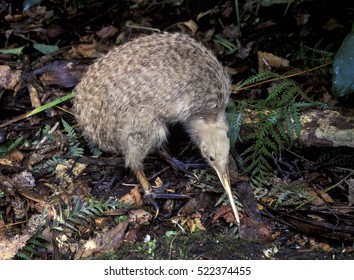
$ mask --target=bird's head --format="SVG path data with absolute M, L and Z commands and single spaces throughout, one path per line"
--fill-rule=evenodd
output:
M 227 135 L 228 131 L 228 126 L 225 121 L 223 115 L 216 118 L 195 118 L 190 121 L 189 124 L 188 130 L 191 137 L 200 149 L 201 153 L 208 163 L 215 169 L 218 174 L 223 174 L 228 173 L 228 158 L 230 146 L 229 139 Z
M 205 123 L 206 127 L 198 131 L 200 140 L 199 145 L 200 150 L 202 155 L 210 165 L 215 169 L 218 174 L 223 174 L 228 173 L 228 159 L 230 146 L 229 141 L 227 134 L 227 129 L 221 126 L 210 123 L 209 125 Z
M 239 219 L 238 212 L 235 205 L 231 191 L 228 164 L 230 145 L 229 139 L 227 135 L 228 131 L 228 126 L 225 121 L 223 114 L 214 119 L 196 118 L 189 123 L 189 132 L 192 138 L 199 147 L 202 155 L 206 160 L 215 170 L 227 194 L 237 222 L 239 223 Z

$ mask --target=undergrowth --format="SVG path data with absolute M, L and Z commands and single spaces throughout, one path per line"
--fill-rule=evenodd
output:
M 299 141 L 302 128 L 300 118 L 301 112 L 307 109 L 317 107 L 324 109 L 327 106 L 321 102 L 314 101 L 308 96 L 304 92 L 300 86 L 292 79 L 284 79 L 281 75 L 271 72 L 262 72 L 249 78 L 242 83 L 239 88 L 245 87 L 262 81 L 273 80 L 277 80 L 268 92 L 265 98 L 258 100 L 245 100 L 231 101 L 228 111 L 228 120 L 230 124 L 230 132 L 231 152 L 237 161 L 244 174 L 250 175 L 253 180 L 257 182 L 265 181 L 271 175 L 273 170 L 272 163 L 274 158 L 285 148 L 289 148 L 293 145 L 294 141 Z M 236 153 L 235 147 L 237 141 L 244 141 L 251 144 L 239 154 Z M 251 132 L 241 140 L 239 135 L 241 124 L 251 131 Z M 246 124 L 242 124 L 246 116 L 253 120 Z
M 68 148 L 66 152 L 65 151 L 65 156 L 69 156 L 78 157 L 84 155 L 84 149 L 80 146 L 80 142 L 76 132 L 63 118 L 62 122 L 64 129 L 64 134 L 68 142 Z M 43 172 L 48 173 L 53 173 L 56 166 L 64 161 L 64 159 L 58 156 L 54 156 L 50 158 L 39 164 L 35 165 L 33 169 L 35 173 Z M 43 138 L 46 137 L 46 142 L 49 146 L 50 144 L 56 141 L 52 133 L 50 133 L 52 126 L 47 125 L 36 135 Z
M 69 237 L 73 234 L 80 235 L 84 232 L 87 233 L 88 230 L 93 230 L 92 224 L 94 219 L 105 214 L 106 211 L 112 211 L 124 207 L 124 203 L 115 198 L 109 198 L 105 200 L 102 199 L 98 201 L 94 199 L 84 200 L 86 201 L 78 200 L 74 203 L 69 203 L 64 207 L 59 203 L 53 203 L 46 206 L 43 213 L 47 216 L 47 223 L 46 227 L 50 230 L 52 238 L 62 233 Z M 16 255 L 17 258 L 24 259 L 35 259 L 43 255 L 44 250 L 45 251 L 51 250 L 51 245 L 49 240 L 46 240 L 42 234 L 43 228 L 36 233 Z
M 111 198 L 98 200 L 91 198 L 83 200 L 79 198 L 75 199 L 72 197 L 71 202 L 65 202 L 55 199 L 47 204 L 42 212 L 46 216 L 47 222 L 45 228 L 50 231 L 50 235 L 53 239 L 63 234 L 67 236 L 78 235 L 93 229 L 92 225 L 95 218 L 102 216 L 107 211 L 113 211 L 125 207 L 124 203 L 115 198 Z M 45 251 L 52 250 L 52 243 L 42 235 L 43 229 L 42 227 L 26 244 L 16 255 L 16 258 L 23 259 L 32 259 L 41 258 Z M 63 132 L 57 132 L 64 135 L 67 142 L 64 156 L 78 157 L 83 155 L 84 149 L 80 147 L 80 143 L 78 135 L 71 125 L 62 119 Z M 46 125 L 42 130 L 37 133 L 36 138 L 42 140 L 41 147 L 45 150 L 55 148 L 56 137 L 56 127 Z M 34 166 L 34 172 L 54 173 L 57 165 L 65 163 L 66 159 L 62 156 L 54 156 L 41 163 Z M 38 146 L 39 140 L 32 143 Z M 94 147 L 90 150 L 94 152 Z

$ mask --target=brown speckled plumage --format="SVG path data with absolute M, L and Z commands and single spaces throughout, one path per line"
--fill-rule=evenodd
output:
M 74 109 L 80 126 L 85 134 L 104 151 L 122 154 L 126 161 L 126 166 L 132 168 L 136 172 L 143 169 L 143 161 L 147 154 L 156 148 L 160 147 L 165 140 L 168 132 L 166 124 L 179 122 L 184 125 L 194 142 L 198 145 L 207 161 L 214 167 L 218 174 L 228 174 L 227 165 L 227 157 L 229 150 L 229 143 L 227 137 L 228 128 L 225 122 L 225 109 L 227 105 L 230 92 L 230 78 L 211 51 L 187 35 L 175 33 L 164 33 L 140 37 L 113 49 L 90 66 L 85 76 L 75 89 L 76 94 Z

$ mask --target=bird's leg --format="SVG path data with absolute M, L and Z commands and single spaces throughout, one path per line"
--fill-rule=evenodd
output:
M 159 212 L 159 207 L 155 200 L 153 199 L 156 197 L 154 192 L 152 188 L 145 175 L 141 169 L 137 169 L 135 172 L 135 174 L 139 182 L 143 188 L 144 190 L 145 195 L 151 204 L 155 209 L 156 211 L 155 218 L 158 216 Z
M 159 207 L 155 200 L 155 198 L 169 199 L 173 199 L 190 198 L 190 197 L 186 195 L 176 194 L 165 193 L 161 192 L 166 189 L 168 185 L 164 185 L 156 189 L 152 188 L 146 177 L 144 173 L 141 169 L 136 169 L 135 174 L 139 182 L 143 188 L 146 197 L 149 201 L 156 211 L 155 218 L 158 216 L 159 212 Z

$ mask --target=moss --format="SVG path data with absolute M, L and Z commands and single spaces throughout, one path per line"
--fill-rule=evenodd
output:
M 127 242 L 114 254 L 107 254 L 99 257 L 99 259 L 183 259 L 189 260 L 200 259 L 216 259 L 220 260 L 225 259 L 264 259 L 263 246 L 257 243 L 248 242 L 238 239 L 234 236 L 217 235 L 216 236 L 200 232 L 199 233 L 187 234 L 178 234 L 170 236 L 165 235 L 158 239 L 154 239 L 146 243 L 142 242 L 131 243 Z

